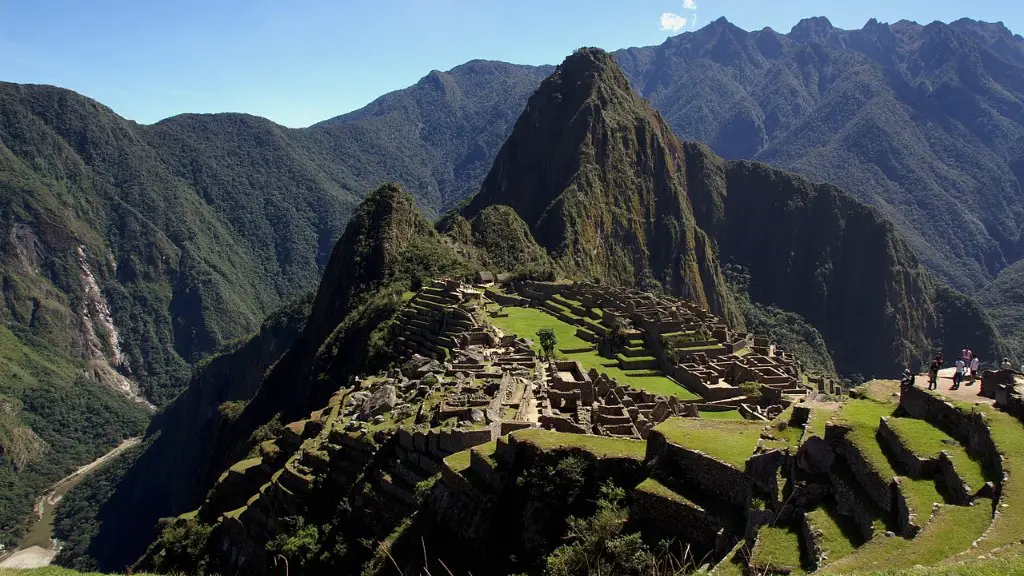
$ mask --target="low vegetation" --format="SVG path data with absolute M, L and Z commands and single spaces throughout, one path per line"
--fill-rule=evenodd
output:
M 702 452 L 742 470 L 747 459 L 752 455 L 760 437 L 761 430 L 764 426 L 763 422 L 731 420 L 685 419 L 669 419 L 653 429 L 664 435 L 668 442 L 693 450 Z

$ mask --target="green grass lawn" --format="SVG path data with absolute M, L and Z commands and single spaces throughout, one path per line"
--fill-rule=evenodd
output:
M 540 353 L 539 342 L 536 333 L 543 328 L 551 328 L 555 332 L 558 349 L 577 349 L 593 345 L 575 336 L 576 326 L 567 323 L 538 308 L 510 307 L 503 308 L 509 317 L 488 319 L 491 323 L 506 332 L 510 332 L 534 342 L 536 351 Z
M 757 574 L 768 573 L 774 573 L 781 569 L 790 569 L 790 574 L 805 574 L 801 558 L 799 533 L 795 528 L 782 526 L 765 526 L 759 530 L 755 545 L 751 553 L 751 565 Z
M 889 537 L 879 534 L 845 558 L 827 566 L 819 572 L 833 574 L 849 574 L 872 570 L 889 570 L 909 568 L 919 565 L 929 566 L 969 549 L 973 555 L 982 553 L 969 547 L 985 531 L 991 520 L 990 514 L 991 506 L 982 500 L 975 507 L 957 506 L 943 506 L 915 538 L 911 540 L 899 537 Z
M 646 454 L 646 441 L 588 435 L 560 433 L 541 429 L 522 429 L 511 434 L 518 441 L 530 443 L 543 450 L 571 449 L 576 448 L 589 452 L 599 458 L 629 458 L 642 462 Z
M 693 506 L 697 506 L 681 495 L 668 488 L 653 478 L 649 478 L 640 483 L 634 490 L 641 491 L 660 496 L 664 498 L 679 502 L 687 503 Z
M 714 420 L 686 418 L 672 418 L 656 426 L 654 430 L 663 434 L 668 441 L 683 447 L 703 452 L 742 470 L 745 462 L 752 454 L 757 445 L 763 423 L 741 420 Z
M 840 406 L 838 403 L 825 403 L 823 404 L 813 404 L 811 408 L 811 413 L 808 422 L 807 431 L 803 439 L 805 439 L 811 436 L 817 436 L 823 438 L 828 420 L 833 416 Z
M 739 412 L 739 411 L 735 409 L 734 410 L 718 411 L 699 411 L 700 418 L 714 420 L 744 420 L 743 416 Z
M 451 469 L 456 472 L 461 472 L 470 468 L 471 454 L 472 449 L 467 449 L 450 455 L 444 458 L 444 463 Z
M 807 513 L 811 525 L 821 531 L 819 543 L 827 558 L 826 563 L 835 562 L 851 554 L 855 550 L 854 539 L 858 538 L 854 528 L 850 526 L 848 520 L 834 511 L 833 507 L 829 506 L 815 509 Z
M 517 307 L 505 307 L 508 317 L 502 318 L 489 318 L 490 322 L 504 331 L 535 341 L 535 351 L 540 352 L 536 332 L 543 328 L 551 328 L 555 332 L 558 349 L 571 350 L 589 347 L 593 345 L 575 335 L 576 327 L 561 320 L 540 309 Z M 639 376 L 616 366 L 604 366 L 604 364 L 616 363 L 616 359 L 602 357 L 595 351 L 564 354 L 566 359 L 579 361 L 587 372 L 593 368 L 625 385 L 660 395 L 671 395 L 683 400 L 696 400 L 701 398 L 667 376 Z
M 1014 416 L 987 407 L 983 408 L 988 426 L 997 449 L 1004 456 L 1003 467 L 1008 479 L 1003 483 L 1000 503 L 1001 508 L 999 517 L 994 520 L 991 530 L 980 544 L 976 553 L 981 554 L 999 547 L 1018 542 L 1024 535 L 1024 425 Z
M 835 416 L 836 421 L 850 426 L 852 430 L 848 438 L 863 456 L 869 466 L 879 474 L 883 480 L 888 481 L 898 475 L 882 448 L 876 437 L 881 417 L 891 416 L 896 407 L 894 404 L 867 399 L 851 399 L 843 404 Z M 919 523 L 926 522 L 934 502 L 945 502 L 936 487 L 934 480 L 928 479 L 917 480 L 906 477 L 900 477 L 901 487 L 911 511 L 917 514 Z
M 970 459 L 964 447 L 957 441 L 944 432 L 925 421 L 911 418 L 889 418 L 889 425 L 897 434 L 906 447 L 919 456 L 926 458 L 936 457 L 941 450 L 947 451 L 956 470 L 963 480 L 976 490 L 982 486 L 986 481 L 982 467 L 980 463 Z

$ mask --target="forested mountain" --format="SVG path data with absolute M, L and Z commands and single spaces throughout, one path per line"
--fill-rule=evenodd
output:
M 431 72 L 414 86 L 384 96 L 363 109 L 301 130 L 242 114 L 182 115 L 146 127 L 126 120 L 100 104 L 69 91 L 45 86 L 0 84 L 0 266 L 4 296 L 1 362 L 13 376 L 0 380 L 0 474 L 15 488 L 0 495 L 0 532 L 30 512 L 26 496 L 141 428 L 146 414 L 139 398 L 163 407 L 187 384 L 193 363 L 234 339 L 256 332 L 269 312 L 314 287 L 346 222 L 365 192 L 393 179 L 408 186 L 429 219 L 476 192 L 530 95 L 552 69 L 473 60 L 448 72 Z M 635 91 L 648 99 L 664 120 L 656 130 L 707 143 L 723 157 L 754 159 L 841 186 L 849 194 L 877 208 L 929 269 L 961 290 L 974 291 L 1022 256 L 1024 152 L 1024 41 L 1000 25 L 961 20 L 950 24 L 868 23 L 862 30 L 840 31 L 823 19 L 809 19 L 786 34 L 743 31 L 722 20 L 654 46 L 613 53 Z M 909 350 L 955 325 L 986 324 L 973 303 L 927 281 L 915 310 L 892 312 L 901 318 L 951 309 L 945 329 L 923 320 L 899 324 L 899 350 Z M 808 219 L 850 228 L 861 221 L 811 209 L 834 193 L 801 180 L 789 180 L 808 203 L 800 219 L 757 232 L 776 242 L 790 242 L 788 225 L 803 226 Z M 787 284 L 765 286 L 755 276 L 749 287 L 755 301 L 798 311 L 825 334 L 844 321 L 786 297 Z M 771 179 L 758 165 L 724 164 L 701 147 L 686 145 L 686 155 L 732 186 L 752 174 Z M 681 206 L 675 224 L 696 225 L 726 254 L 739 234 L 715 227 L 715 219 Z M 981 295 L 1008 332 L 1017 325 L 1010 278 Z M 695 277 L 689 269 L 668 279 L 661 256 L 630 264 L 630 273 L 646 270 L 660 284 L 683 286 Z M 709 268 L 703 296 L 727 309 L 727 290 L 717 289 L 719 273 Z M 918 277 L 903 248 L 887 249 L 895 269 Z M 529 217 L 523 220 L 558 260 L 559 250 Z M 833 351 L 841 371 L 858 364 L 848 348 Z M 824 281 L 820 308 L 835 302 L 838 288 Z M 619 281 L 629 275 L 615 263 L 599 275 Z M 81 431 L 86 412 L 110 424 Z M 558 265 L 581 270 L 593 263 L 564 257 Z M 478 263 L 508 262 L 467 248 Z M 904 297 L 894 287 L 878 302 L 902 303 Z M 490 230 L 478 220 L 470 234 L 476 242 Z M 982 328 L 971 343 L 978 348 L 991 336 Z M 549 265 L 545 255 L 530 254 L 539 269 Z M 494 210 L 487 215 L 502 223 L 507 213 Z
M 760 164 L 722 160 L 701 144 L 681 142 L 643 99 L 636 95 L 610 54 L 586 48 L 569 57 L 534 93 L 474 199 L 432 227 L 410 195 L 394 184 L 377 189 L 360 204 L 335 247 L 302 331 L 298 305 L 274 317 L 260 334 L 202 365 L 188 388 L 151 427 L 149 444 L 98 512 L 99 528 L 91 542 L 77 542 L 59 561 L 78 567 L 112 568 L 133 561 L 156 535 L 156 517 L 193 510 L 221 472 L 233 462 L 255 455 L 267 434 L 327 403 L 338 390 L 357 385 L 355 378 L 387 367 L 398 351 L 391 328 L 408 292 L 436 277 L 469 278 L 487 262 L 498 271 L 634 285 L 696 297 L 741 321 L 732 287 L 725 281 L 721 261 L 746 270 L 749 294 L 757 301 L 775 301 L 805 316 L 824 336 L 841 370 L 889 374 L 910 358 L 969 332 L 988 349 L 998 348 L 993 327 L 956 293 L 935 284 L 910 250 L 880 214 L 839 191 Z M 350 538 L 349 511 L 339 506 L 332 534 L 343 542 Z M 364 555 L 352 545 L 333 549 L 330 563 Z M 147 553 L 147 562 L 179 554 L 162 548 L 164 541 Z M 188 482 L 157 472 L 170 461 Z M 514 269 L 525 261 L 530 270 Z
M 506 204 L 516 210 L 566 275 L 666 291 L 692 299 L 734 323 L 738 321 L 737 307 L 721 268 L 726 263 L 750 271 L 749 294 L 753 300 L 796 312 L 820 330 L 841 373 L 881 376 L 895 374 L 912 359 L 924 358 L 932 344 L 954 348 L 959 334 L 970 332 L 979 349 L 999 351 L 999 337 L 976 305 L 933 281 L 893 226 L 878 213 L 831 185 L 817 183 L 750 161 L 724 161 L 702 144 L 680 141 L 645 100 L 634 93 L 616 61 L 600 49 L 584 49 L 567 59 L 531 98 L 479 191 L 461 213 L 471 218 L 487 205 Z
M 180 115 L 147 127 L 125 120 L 102 105 L 70 91 L 47 86 L 0 84 L 0 263 L 3 297 L 0 360 L 13 376 L 0 380 L 0 457 L 0 474 L 11 489 L 0 493 L 0 535 L 31 513 L 31 497 L 43 487 L 143 427 L 142 398 L 162 407 L 187 384 L 192 363 L 226 343 L 257 329 L 269 311 L 313 288 L 353 208 L 365 191 L 390 178 L 415 183 L 427 212 L 436 215 L 444 203 L 476 186 L 519 111 L 505 100 L 524 101 L 544 70 L 497 63 L 473 62 L 447 73 L 434 72 L 411 89 L 387 96 L 369 108 L 376 114 L 293 131 L 261 118 L 240 114 Z M 82 433 L 86 413 L 103 423 Z
M 824 17 L 803 20 L 786 35 L 767 29 L 747 33 L 721 18 L 698 31 L 677 36 L 656 47 L 627 49 L 614 54 L 637 89 L 661 111 L 680 137 L 705 142 L 725 158 L 751 158 L 839 185 L 858 199 L 878 208 L 896 227 L 927 266 L 956 287 L 972 291 L 1021 257 L 1021 233 L 1024 222 L 1024 195 L 1021 190 L 1024 160 L 1024 40 L 1001 25 L 966 20 L 922 26 L 905 20 L 889 25 L 871 20 L 860 30 L 836 30 Z

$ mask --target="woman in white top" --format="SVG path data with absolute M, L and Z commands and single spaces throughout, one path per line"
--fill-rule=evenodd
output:
M 976 379 L 980 364 L 978 357 L 974 356 L 970 362 L 970 380 L 967 386 L 973 385 Z

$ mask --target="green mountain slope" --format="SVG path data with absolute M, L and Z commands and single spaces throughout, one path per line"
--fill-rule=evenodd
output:
M 748 269 L 751 300 L 798 313 L 822 333 L 841 374 L 894 375 L 911 359 L 924 357 L 932 345 L 959 346 L 953 323 L 966 318 L 980 349 L 999 350 L 998 336 L 982 314 L 971 318 L 971 302 L 932 282 L 896 229 L 878 213 L 831 186 L 818 184 L 758 163 L 725 161 L 700 144 L 680 142 L 645 101 L 635 95 L 612 57 L 598 49 L 584 49 L 569 57 L 534 94 L 478 194 L 461 212 L 469 217 L 487 205 L 507 204 L 517 211 L 568 274 L 628 285 L 657 283 L 676 294 L 687 296 L 729 316 L 733 299 L 719 269 L 719 261 Z
M 569 274 L 619 284 L 650 282 L 687 297 L 732 320 L 739 318 L 705 233 L 696 226 L 692 207 L 684 192 L 685 181 L 680 144 L 663 120 L 634 94 L 618 66 L 602 53 L 586 49 L 560 65 L 529 100 L 527 106 L 497 158 L 480 191 L 461 212 L 466 218 L 475 216 L 488 206 L 501 204 L 513 207 L 530 227 L 538 242 L 550 251 L 558 264 Z
M 12 352 L 0 358 L 14 370 L 34 372 L 38 364 L 29 357 L 48 357 L 56 367 L 44 384 L 0 384 L 0 393 L 13 405 L 4 430 L 30 430 L 28 423 L 44 417 L 48 409 L 24 400 L 53 392 L 58 411 L 73 411 L 84 405 L 82 395 L 99 397 L 114 410 L 134 410 L 130 425 L 100 442 L 88 434 L 70 439 L 59 425 L 43 440 L 57 446 L 70 440 L 77 448 L 63 452 L 22 450 L 6 431 L 0 434 L 3 451 L 36 455 L 47 474 L 24 471 L 12 489 L 0 493 L 0 534 L 14 526 L 31 510 L 31 496 L 88 456 L 139 429 L 144 410 L 118 399 L 124 396 L 165 406 L 187 384 L 191 364 L 233 339 L 256 330 L 268 312 L 314 287 L 361 192 L 389 178 L 418 183 L 428 212 L 435 213 L 469 181 L 478 181 L 519 109 L 493 106 L 499 98 L 522 102 L 536 84 L 542 69 L 476 61 L 447 73 L 433 73 L 412 89 L 386 96 L 366 109 L 364 117 L 294 131 L 260 118 L 239 114 L 181 115 L 147 127 L 122 119 L 102 105 L 69 91 L 47 86 L 0 84 L 0 274 L 4 303 L 0 316 L 10 331 Z M 16 475 L 9 458 L 0 461 L 9 477 Z M 408 128 L 416 123 L 418 138 Z
M 1021 257 L 1020 239 L 1024 221 L 1021 187 L 1024 123 L 1023 40 L 1002 26 L 964 19 L 948 24 L 936 22 L 923 26 L 904 20 L 890 25 L 871 20 L 861 30 L 839 30 L 822 17 L 803 20 L 786 35 L 767 29 L 747 33 L 722 18 L 697 31 L 673 37 L 660 46 L 623 50 L 614 54 L 639 92 L 651 100 L 681 137 L 707 142 L 716 152 L 730 159 L 752 158 L 838 185 L 860 200 L 878 208 L 894 224 L 929 269 L 962 290 L 972 290 Z

